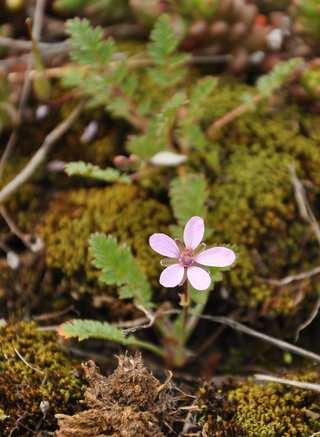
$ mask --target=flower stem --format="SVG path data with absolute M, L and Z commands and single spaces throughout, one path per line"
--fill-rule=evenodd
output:
M 144 348 L 142 349 L 148 350 L 153 353 L 157 355 L 157 356 L 164 357 L 164 351 L 159 347 L 151 343 L 136 339 L 130 344 L 133 346 L 135 346 L 139 348 Z
M 183 293 L 181 296 L 181 301 L 180 303 L 183 308 L 183 319 L 182 323 L 183 333 L 186 334 L 186 330 L 188 321 L 189 310 L 190 302 L 189 290 L 188 283 L 187 280 L 184 285 Z

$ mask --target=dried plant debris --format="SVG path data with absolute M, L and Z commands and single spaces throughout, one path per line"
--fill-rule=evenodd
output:
M 133 357 L 125 355 L 119 356 L 117 369 L 108 377 L 103 376 L 92 360 L 84 365 L 84 372 L 89 386 L 86 391 L 84 402 L 87 408 L 83 411 L 72 416 L 61 414 L 57 415 L 59 426 L 57 437 L 84 437 L 123 436 L 127 437 L 134 436 L 158 437 L 167 436 L 171 425 L 167 422 L 172 421 L 172 410 L 174 410 L 174 400 L 170 390 L 170 383 L 164 386 L 145 368 L 140 353 Z

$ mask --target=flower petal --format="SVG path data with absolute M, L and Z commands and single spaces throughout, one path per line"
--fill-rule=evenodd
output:
M 165 287 L 175 287 L 179 285 L 182 281 L 184 276 L 184 267 L 180 264 L 174 264 L 164 269 L 160 276 L 159 283 Z
M 200 264 L 207 266 L 218 267 L 225 267 L 229 266 L 233 264 L 236 258 L 236 254 L 231 249 L 224 247 L 213 247 L 199 253 L 195 258 L 195 261 Z
M 170 237 L 165 234 L 161 233 L 156 233 L 152 235 L 151 235 L 149 239 L 149 244 L 152 249 L 156 252 L 164 256 L 172 258 L 178 258 L 180 253 L 179 249 L 175 241 Z
M 184 242 L 187 248 L 195 249 L 200 243 L 202 241 L 204 233 L 204 221 L 201 217 L 195 216 L 191 218 L 190 218 L 186 225 L 185 224 L 183 239 L 184 237 Z
M 187 268 L 187 277 L 193 288 L 201 291 L 206 290 L 208 289 L 211 283 L 211 278 L 209 273 L 204 269 L 200 267 L 194 266 Z

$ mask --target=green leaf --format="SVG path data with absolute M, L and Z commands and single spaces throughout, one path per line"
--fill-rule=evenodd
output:
M 87 19 L 75 18 L 67 21 L 66 28 L 66 33 L 70 36 L 71 56 L 73 60 L 83 65 L 106 66 L 110 61 L 114 52 L 114 43 L 112 39 L 104 40 L 103 37 L 103 29 L 100 27 L 93 28 Z
M 152 291 L 148 281 L 144 273 L 140 268 L 136 260 L 133 256 L 129 248 L 123 245 L 119 245 L 116 239 L 112 236 L 108 236 L 101 234 L 94 234 L 90 237 L 89 244 L 90 252 L 93 258 L 93 263 L 98 269 L 103 270 L 100 277 L 101 281 L 109 285 L 114 285 L 119 287 L 119 296 L 124 299 L 133 298 L 137 304 L 147 307 L 151 306 Z
M 256 85 L 259 92 L 262 96 L 267 97 L 271 95 L 287 81 L 292 75 L 299 65 L 303 64 L 303 60 L 300 58 L 294 58 L 287 61 L 281 62 L 276 65 L 271 72 L 259 78 Z
M 128 150 L 143 159 L 150 159 L 159 152 L 167 149 L 170 142 L 170 134 L 176 119 L 177 112 L 187 101 L 185 92 L 177 92 L 166 102 L 159 112 L 150 121 L 146 133 L 138 136 L 131 136 L 127 144 Z
M 190 100 L 189 110 L 191 114 L 194 118 L 198 119 L 202 116 L 204 111 L 206 107 L 207 100 L 216 88 L 218 84 L 218 79 L 211 77 L 204 77 L 197 82 L 191 93 Z
M 177 48 L 180 42 L 180 40 L 174 31 L 174 29 L 171 23 L 169 15 L 163 14 L 157 21 L 151 33 L 151 42 L 148 47 L 148 51 L 153 60 L 158 64 L 164 64 L 169 56 L 173 54 Z
M 161 111 L 157 114 L 155 119 L 156 127 L 156 134 L 159 143 L 160 141 L 164 147 L 167 146 L 168 141 L 168 137 L 170 130 L 173 126 L 176 116 L 178 110 L 187 103 L 186 94 L 183 92 L 177 92 L 166 102 Z
M 103 322 L 83 319 L 74 319 L 60 325 L 58 329 L 58 334 L 65 338 L 77 338 L 81 341 L 87 339 L 92 338 L 110 341 L 126 346 L 133 346 L 146 349 L 160 356 L 163 356 L 163 352 L 161 348 L 151 343 L 140 340 L 133 335 L 127 336 L 123 333 L 123 331 L 107 322 Z
M 197 215 L 198 216 L 205 217 L 207 212 L 206 203 L 208 196 L 207 182 L 203 175 L 193 174 L 188 174 L 184 176 L 174 179 L 171 183 L 169 192 L 171 203 L 174 214 L 180 226 L 184 226 L 190 217 Z
M 108 168 L 102 169 L 99 167 L 90 163 L 86 163 L 82 161 L 76 162 L 71 162 L 67 164 L 65 168 L 65 172 L 70 176 L 76 175 L 101 180 L 107 182 L 122 182 L 129 183 L 131 182 L 129 177 L 120 173 L 119 170 L 110 167 Z
M 60 325 L 58 332 L 61 335 L 66 338 L 75 337 L 81 341 L 90 338 L 94 338 L 107 340 L 115 342 L 120 344 L 127 345 L 132 341 L 131 337 L 126 337 L 121 330 L 114 326 L 106 322 L 95 321 L 93 320 L 75 319 Z

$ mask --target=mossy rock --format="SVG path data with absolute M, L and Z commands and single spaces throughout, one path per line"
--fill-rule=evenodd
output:
M 146 192 L 133 185 L 120 184 L 105 188 L 79 189 L 61 193 L 51 204 L 38 230 L 44 239 L 46 246 L 46 261 L 48 267 L 62 271 L 68 278 L 77 278 L 80 286 L 82 280 L 85 284 L 96 282 L 98 272 L 93 268 L 88 253 L 88 239 L 92 233 L 97 232 L 114 235 L 120 242 L 129 244 L 141 267 L 152 281 L 155 282 L 161 269 L 158 258 L 154 257 L 148 243 L 148 237 L 155 232 L 166 232 L 172 220 L 170 210 L 156 199 L 150 198 Z
M 29 322 L 22 322 L 16 323 L 12 322 L 6 326 L 0 328 L 0 342 L 1 346 L 0 363 L 0 410 L 2 418 L 0 425 L 0 435 L 7 435 L 16 427 L 13 435 L 28 436 L 40 430 L 51 431 L 55 430 L 56 426 L 55 414 L 63 412 L 71 413 L 77 411 L 77 403 L 83 396 L 83 383 L 77 373 L 76 367 L 62 351 L 57 342 L 56 336 L 52 333 L 39 331 L 35 323 Z
M 264 385 L 260 385 L 247 381 L 234 390 L 230 391 L 228 397 L 230 402 L 234 403 L 236 409 L 235 418 L 236 423 L 242 428 L 246 437 L 276 437 L 280 436 L 285 437 L 291 437 L 296 436 L 303 437 L 307 437 L 319 430 L 320 424 L 319 394 L 309 390 L 294 389 L 284 385 L 269 383 Z M 308 382 L 319 382 L 319 372 L 304 372 L 286 377 L 296 380 Z

